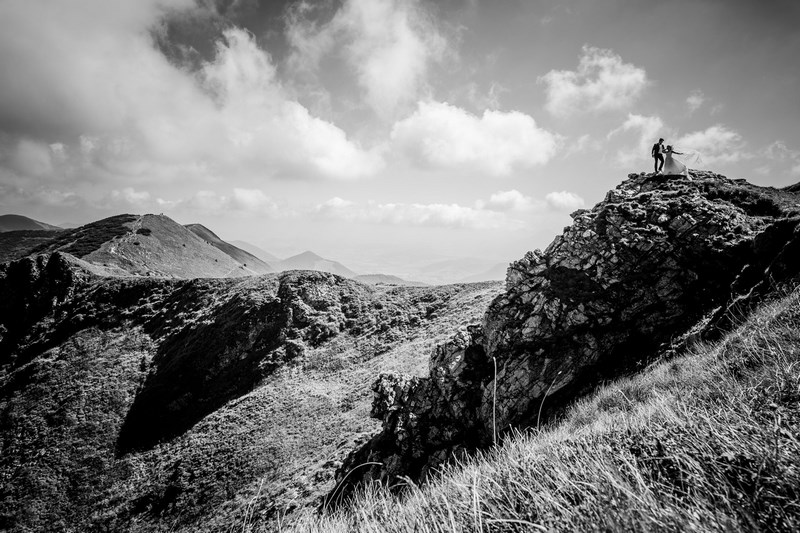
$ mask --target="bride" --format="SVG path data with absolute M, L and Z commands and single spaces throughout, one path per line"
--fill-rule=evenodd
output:
M 688 170 L 686 165 L 673 157 L 673 154 L 680 155 L 684 155 L 683 153 L 674 151 L 672 145 L 667 145 L 665 153 L 665 159 L 662 174 L 666 176 L 673 175 L 673 176 L 680 175 L 688 177 Z

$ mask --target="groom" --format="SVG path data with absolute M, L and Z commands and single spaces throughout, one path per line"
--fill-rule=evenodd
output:
M 663 145 L 664 139 L 660 138 L 656 144 L 654 144 L 651 150 L 651 154 L 654 159 L 654 171 L 657 175 L 663 168 L 664 164 L 664 156 L 663 158 L 664 147 Z

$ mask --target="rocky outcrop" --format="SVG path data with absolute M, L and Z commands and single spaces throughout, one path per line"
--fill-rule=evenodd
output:
M 644 365 L 679 340 L 684 344 L 694 337 L 707 337 L 730 325 L 730 314 L 768 294 L 777 282 L 797 277 L 800 270 L 800 198 L 793 192 L 758 187 L 708 172 L 695 172 L 689 180 L 633 174 L 592 209 L 575 211 L 572 224 L 543 251 L 532 251 L 509 267 L 505 293 L 492 301 L 481 326 L 459 332 L 448 344 L 434 349 L 429 377 L 420 380 L 381 375 L 374 388 L 376 395 L 372 415 L 384 421 L 382 432 L 353 454 L 338 472 L 339 485 L 332 498 L 340 501 L 359 480 L 391 481 L 398 476 L 424 478 L 431 468 L 461 451 L 488 445 L 509 429 L 535 426 L 560 407 L 602 381 Z

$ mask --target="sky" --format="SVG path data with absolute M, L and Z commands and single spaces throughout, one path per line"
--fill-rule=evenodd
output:
M 800 2 L 793 0 L 169 0 L 0 0 L 0 213 L 22 214 L 51 224 L 82 223 L 121 213 L 163 213 L 182 223 L 202 223 L 227 240 L 245 240 L 283 257 L 309 249 L 363 272 L 399 273 L 410 265 L 465 257 L 509 262 L 549 243 L 570 221 L 569 212 L 592 206 L 631 172 L 651 171 L 650 147 L 659 137 L 692 156 L 689 166 L 780 188 L 800 181 Z

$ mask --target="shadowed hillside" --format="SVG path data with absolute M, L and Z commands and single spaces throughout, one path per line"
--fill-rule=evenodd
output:
M 109 530 L 118 531 L 218 531 L 244 519 L 268 522 L 304 506 L 315 506 L 333 486 L 333 473 L 349 450 L 377 428 L 368 418 L 369 383 L 379 372 L 424 372 L 424 361 L 432 345 L 459 324 L 475 320 L 500 287 L 496 284 L 426 288 L 372 287 L 326 273 L 298 272 L 234 279 L 171 279 L 95 276 L 91 264 L 57 252 L 0 266 L 0 366 L 0 477 L 0 529 L 11 531 Z
M 37 221 L 25 216 L 10 214 L 5 215 L 0 215 L 0 233 L 3 232 L 29 230 L 60 230 L 63 228 L 49 224 Z
M 44 246 L 49 242 L 55 239 L 61 230 L 18 230 L 8 231 L 0 233 L 0 264 L 24 257 L 29 254 L 33 250 Z

